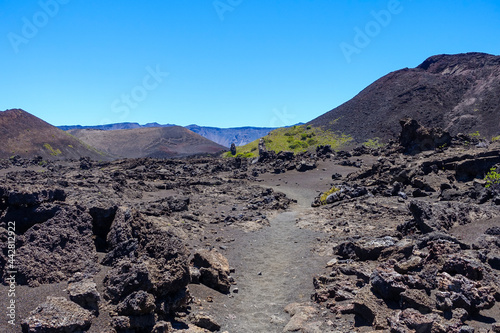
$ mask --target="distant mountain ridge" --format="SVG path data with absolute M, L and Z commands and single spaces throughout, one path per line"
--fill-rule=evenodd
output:
M 159 158 L 175 158 L 206 154 L 215 154 L 226 150 L 225 147 L 209 140 L 183 127 L 177 126 L 168 126 L 164 127 L 144 127 L 128 129 L 114 130 L 80 129 L 73 129 L 66 132 L 82 141 L 102 151 L 115 158 L 140 158 L 144 157 Z
M 246 126 L 248 127 L 222 128 L 201 126 L 193 124 L 184 127 L 208 139 L 225 147 L 229 147 L 234 142 L 237 146 L 241 146 L 260 138 L 266 135 L 275 128 L 255 127 Z M 133 122 L 126 122 L 124 123 L 117 123 L 111 124 L 90 126 L 70 125 L 58 126 L 61 130 L 68 131 L 76 129 L 109 130 L 117 130 L 143 128 L 164 127 L 172 127 L 178 125 L 168 124 L 150 123 L 143 125 Z
M 87 156 L 95 160 L 112 160 L 109 156 L 87 145 L 58 128 L 40 119 L 21 109 L 12 109 L 4 111 L 0 111 L 0 143 L 0 158 L 4 159 L 9 157 L 18 155 L 24 158 L 32 158 L 36 156 L 40 156 L 44 159 L 52 160 L 67 159 L 79 159 L 80 157 Z
M 101 125 L 86 126 L 78 125 L 70 125 L 56 126 L 65 131 L 76 129 L 84 129 L 107 130 L 116 130 L 131 129 L 139 128 L 162 127 L 166 127 L 177 126 L 173 124 L 168 124 L 162 125 L 158 123 L 150 123 L 143 125 L 138 124 L 140 123 L 130 122 L 126 122 L 122 123 L 117 123 Z
M 265 136 L 275 128 L 247 127 L 227 128 L 207 127 L 195 125 L 190 125 L 185 127 L 208 139 L 229 148 L 232 142 L 237 146 L 241 146 Z
M 490 139 L 500 134 L 500 56 L 481 53 L 467 53 L 454 55 L 438 55 L 430 57 L 417 67 L 410 69 L 406 68 L 388 74 L 374 82 L 353 98 L 340 106 L 314 119 L 306 124 L 350 135 L 359 143 L 377 137 L 385 141 L 397 138 L 401 128 L 399 122 L 401 118 L 410 117 L 427 127 L 441 127 L 454 135 L 461 133 L 469 134 L 477 132 L 484 138 Z

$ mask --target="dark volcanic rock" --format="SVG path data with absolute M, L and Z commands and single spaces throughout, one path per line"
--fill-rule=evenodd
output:
M 123 315 L 132 316 L 143 315 L 151 313 L 156 309 L 155 302 L 155 297 L 147 292 L 140 290 L 141 291 L 134 292 L 128 295 L 122 302 L 118 304 L 117 309 L 118 314 Z
M 420 230 L 424 233 L 443 230 L 448 230 L 455 224 L 467 224 L 471 222 L 473 217 L 481 216 L 481 209 L 474 205 L 453 202 L 439 203 L 430 203 L 422 201 L 411 201 L 409 205 L 409 209 L 413 216 Z
M 51 189 L 47 190 L 43 189 L 38 191 L 24 191 L 20 192 L 16 191 L 9 192 L 7 199 L 7 203 L 12 206 L 21 207 L 28 207 L 38 205 L 42 203 L 48 202 L 59 201 L 64 201 L 66 197 L 64 190 L 60 189 Z
M 236 151 L 237 152 L 235 143 L 231 143 L 230 150 L 230 152 L 233 156 L 236 155 Z
M 150 274 L 146 265 L 144 262 L 132 262 L 128 260 L 123 260 L 116 265 L 105 277 L 104 282 L 106 289 L 105 297 L 115 303 L 117 303 L 132 293 L 140 290 L 151 291 L 153 287 Z
M 169 229 L 149 221 L 138 213 L 122 206 L 117 212 L 108 236 L 110 251 L 105 259 L 106 263 L 113 265 L 113 269 L 109 271 L 104 280 L 106 290 L 105 297 L 115 304 L 120 303 L 119 308 L 122 313 L 133 315 L 144 314 L 145 310 L 152 308 L 148 304 L 153 302 L 148 295 L 154 295 L 160 307 L 155 310 L 167 316 L 170 312 L 176 311 L 185 305 L 187 297 L 186 287 L 190 280 L 187 251 L 180 239 L 172 233 Z M 142 310 L 131 311 L 135 307 Z
M 393 269 L 389 267 L 379 267 L 375 270 L 374 270 L 370 278 L 370 283 L 372 287 L 383 299 L 399 301 L 401 293 L 407 289 L 407 287 L 405 284 L 405 279 L 403 275 L 398 273 Z
M 88 330 L 91 324 L 92 314 L 75 303 L 69 301 L 62 297 L 52 297 L 48 296 L 46 301 L 29 314 L 31 315 L 22 321 L 23 332 L 30 333 L 45 333 L 49 332 L 60 333 L 76 333 Z
M 414 332 L 434 332 L 433 328 L 436 324 L 440 322 L 440 317 L 436 314 L 422 314 L 418 311 L 414 309 L 406 309 L 388 318 L 389 324 L 390 322 L 391 332 L 411 332 L 408 330 L 412 330 Z
M 87 309 L 95 311 L 99 310 L 98 309 L 98 304 L 101 299 L 100 295 L 96 288 L 97 286 L 93 279 L 90 276 L 79 273 L 76 273 L 68 282 L 67 290 L 72 301 Z
M 131 210 L 125 207 L 120 207 L 116 212 L 109 231 L 107 234 L 107 247 L 109 251 L 106 255 L 103 261 L 103 264 L 110 265 L 122 259 L 135 257 L 138 244 L 138 240 L 133 237 L 133 229 L 138 227 L 135 220 L 133 218 Z
M 208 330 L 212 332 L 219 331 L 221 328 L 220 324 L 217 323 L 214 319 L 207 315 L 203 314 L 195 314 L 197 315 L 193 315 L 190 319 L 193 324 L 197 326 Z
M 59 282 L 67 279 L 76 272 L 93 273 L 97 272 L 97 255 L 92 237 L 92 218 L 83 208 L 63 206 L 52 218 L 42 224 L 38 224 L 31 228 L 23 235 L 19 237 L 19 247 L 17 253 L 18 272 L 17 283 L 35 285 L 39 283 L 50 283 Z
M 443 310 L 447 310 L 451 305 L 451 309 L 458 308 L 462 308 L 471 313 L 476 313 L 483 309 L 490 309 L 495 303 L 495 297 L 494 299 L 495 289 L 491 286 L 484 286 L 479 282 L 472 281 L 463 276 L 459 275 L 453 277 L 446 273 L 441 273 L 438 278 L 439 288 L 440 290 L 445 291 L 436 296 L 438 306 Z
M 392 237 L 386 236 L 386 237 L 374 239 L 365 239 L 354 242 L 348 242 L 340 244 L 337 248 L 337 254 L 342 256 L 346 258 L 356 258 L 362 261 L 371 260 L 377 260 L 384 249 L 395 245 L 395 241 Z
M 313 162 L 308 162 L 304 160 L 302 160 L 296 164 L 296 167 L 297 171 L 302 172 L 303 172 L 314 169 L 316 168 L 316 164 Z
M 440 128 L 423 128 L 415 119 L 405 119 L 400 121 L 402 129 L 399 139 L 399 143 L 404 148 L 406 153 L 415 154 L 427 150 L 432 150 L 438 147 L 450 145 L 452 137 L 449 133 L 444 131 Z
M 207 250 L 202 250 L 195 253 L 192 263 L 199 270 L 200 274 L 199 282 L 209 287 L 224 293 L 229 293 L 231 284 L 229 277 L 230 275 L 230 270 L 228 260 L 221 254 L 214 250 L 209 251 Z

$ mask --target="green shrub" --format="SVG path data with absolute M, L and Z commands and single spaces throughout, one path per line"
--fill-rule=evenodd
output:
M 332 194 L 340 190 L 340 189 L 334 186 L 331 189 L 323 193 L 320 197 L 320 202 L 323 206 L 324 205 L 326 204 L 327 197 Z
M 498 141 L 500 141 L 500 134 L 499 136 L 493 137 L 491 141 L 493 142 Z
M 380 138 L 376 137 L 375 138 L 367 140 L 367 141 L 363 143 L 364 146 L 371 149 L 375 149 L 383 147 L 384 145 L 381 141 L 380 143 Z
M 318 142 L 317 140 L 313 138 L 310 138 L 306 141 L 309 146 L 312 146 L 317 144 Z
M 301 125 L 297 125 L 287 128 L 279 128 L 270 132 L 267 136 L 263 138 L 268 150 L 273 151 L 277 153 L 281 151 L 290 151 L 294 153 L 298 153 L 308 151 L 308 150 L 313 151 L 317 145 L 330 145 L 335 150 L 343 149 L 346 144 L 353 140 L 350 136 L 340 133 L 324 130 L 317 127 Z M 244 146 L 237 147 L 237 151 L 243 153 L 253 152 L 257 153 L 259 140 L 256 140 Z
M 46 143 L 42 146 L 46 149 L 49 150 L 50 155 L 54 156 L 58 156 L 58 155 L 62 154 L 61 150 L 57 149 L 53 149 L 49 143 Z
M 475 131 L 477 132 L 471 133 L 468 135 L 472 138 L 479 138 L 480 136 L 480 135 L 479 131 Z
M 500 185 L 500 174 L 497 172 L 495 167 L 492 167 L 488 173 L 486 175 L 484 179 L 486 182 L 485 187 L 488 188 L 493 187 L 491 186 L 498 187 L 496 186 Z

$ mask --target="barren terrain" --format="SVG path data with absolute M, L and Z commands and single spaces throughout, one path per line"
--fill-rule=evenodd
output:
M 10 159 L 1 163 L 0 212 L 2 251 L 0 261 L 6 281 L 8 225 L 16 223 L 16 328 L 2 324 L 8 332 L 32 332 L 55 332 L 59 329 L 94 332 L 367 332 L 375 329 L 398 332 L 496 332 L 499 328 L 500 198 L 497 185 L 486 188 L 485 173 L 500 166 L 500 145 L 465 137 L 451 139 L 447 148 L 436 146 L 444 137 L 440 131 L 421 128 L 410 121 L 401 122 L 408 142 L 375 150 L 360 146 L 350 152 L 334 152 L 322 146 L 315 153 L 293 154 L 262 152 L 259 160 L 198 158 L 183 160 L 132 159 L 98 163 L 85 158 L 75 161 L 39 163 L 33 160 Z M 1 286 L 0 293 L 7 294 L 9 286 Z M 419 151 L 433 143 L 435 149 Z

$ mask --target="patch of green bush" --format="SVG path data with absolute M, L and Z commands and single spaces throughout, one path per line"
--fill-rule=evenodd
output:
M 46 149 L 49 150 L 50 155 L 54 156 L 58 156 L 58 155 L 62 154 L 62 153 L 60 149 L 56 149 L 52 148 L 52 147 L 49 143 L 46 143 L 42 146 Z
M 500 185 L 500 173 L 496 172 L 496 168 L 494 167 L 492 167 L 485 177 L 484 180 L 486 180 L 485 188 L 491 188 L 489 187 Z
M 368 139 L 367 141 L 363 143 L 364 146 L 371 149 L 375 149 L 383 147 L 385 144 L 381 142 L 381 139 L 377 137 L 376 137 L 372 139 Z
M 468 135 L 472 138 L 479 138 L 481 136 L 479 132 L 480 131 L 476 131 L 476 132 L 471 133 Z
M 340 190 L 340 189 L 334 186 L 331 189 L 323 193 L 320 197 L 320 202 L 322 205 L 326 205 L 327 202 L 326 201 L 328 196 Z
M 287 128 L 280 128 L 272 131 L 265 137 L 263 139 L 266 145 L 267 149 L 277 153 L 281 151 L 290 151 L 296 153 L 307 151 L 313 151 L 317 145 L 330 145 L 335 150 L 339 150 L 353 139 L 349 136 L 344 134 L 328 131 L 308 125 L 297 125 Z M 237 147 L 237 152 L 240 152 L 244 154 L 251 152 L 257 152 L 259 140 L 256 140 L 244 146 Z

